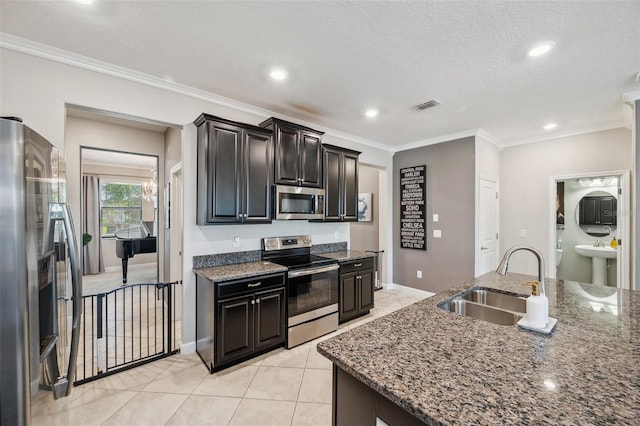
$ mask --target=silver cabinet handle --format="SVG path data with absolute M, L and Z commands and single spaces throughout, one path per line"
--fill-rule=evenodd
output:
M 362 266 L 362 263 L 358 263 L 353 265 L 355 266 L 353 267 L 358 267 Z
M 256 303 L 255 300 L 251 300 L 251 305 L 254 305 Z
M 480 249 L 483 250 L 488 250 L 488 248 L 483 246 L 482 245 Z
M 256 303 L 259 304 L 260 303 L 260 299 L 256 299 Z
M 247 284 L 247 287 L 252 288 L 257 287 L 261 285 L 261 282 L 257 282 L 255 283 Z
M 322 267 L 291 271 L 288 272 L 288 278 L 292 278 L 320 273 L 333 271 L 339 269 L 339 265 L 335 264 L 330 266 Z

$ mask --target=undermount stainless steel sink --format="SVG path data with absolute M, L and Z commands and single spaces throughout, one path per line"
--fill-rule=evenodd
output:
M 471 317 L 499 325 L 510 326 L 514 325 L 525 315 L 526 309 L 526 298 L 515 294 L 507 294 L 495 291 L 484 289 L 472 289 L 460 294 L 449 300 L 438 305 L 442 309 L 446 311 L 455 313 L 459 315 Z
M 469 301 L 502 309 L 514 312 L 526 313 L 526 298 L 515 294 L 509 294 L 483 289 L 472 289 L 472 290 L 464 293 L 462 298 Z

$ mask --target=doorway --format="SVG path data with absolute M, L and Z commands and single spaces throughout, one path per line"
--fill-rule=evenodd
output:
M 85 147 L 81 147 L 81 225 L 84 246 L 83 255 L 83 281 L 85 294 L 103 293 L 126 284 L 158 282 L 158 255 L 160 251 L 158 245 L 158 157 L 149 155 Z
M 498 263 L 497 259 L 498 247 L 498 185 L 496 181 L 480 177 L 479 182 L 478 201 L 479 205 L 478 220 L 479 225 L 478 230 L 478 246 L 476 249 L 476 277 L 495 269 Z
M 630 263 L 628 246 L 630 225 L 629 220 L 629 171 L 614 171 L 590 174 L 552 177 L 550 181 L 550 224 L 550 257 L 549 274 L 552 278 L 596 284 L 609 287 L 630 289 L 629 272 Z

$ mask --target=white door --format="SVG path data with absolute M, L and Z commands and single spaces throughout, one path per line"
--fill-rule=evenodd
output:
M 480 178 L 479 199 L 479 245 L 477 248 L 476 255 L 479 260 L 478 265 L 479 267 L 478 276 L 497 268 L 497 242 L 498 236 L 497 221 L 498 203 L 496 182 Z
M 170 236 L 171 240 L 170 273 L 170 281 L 178 281 L 182 279 L 182 252 L 183 248 L 182 233 L 183 226 L 182 219 L 183 197 L 182 192 L 182 164 L 180 163 L 171 170 L 170 217 Z

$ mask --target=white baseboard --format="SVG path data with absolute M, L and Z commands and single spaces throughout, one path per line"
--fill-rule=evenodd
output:
M 182 355 L 186 355 L 190 354 L 195 353 L 196 348 L 196 344 L 195 341 L 191 341 L 193 342 L 182 343 L 181 345 L 180 352 Z
M 128 265 L 128 270 L 134 270 L 143 269 L 156 268 L 156 263 L 154 262 L 155 263 L 133 264 Z M 105 267 L 105 272 L 117 272 L 122 271 L 122 267 L 121 265 L 119 266 L 113 266 Z

